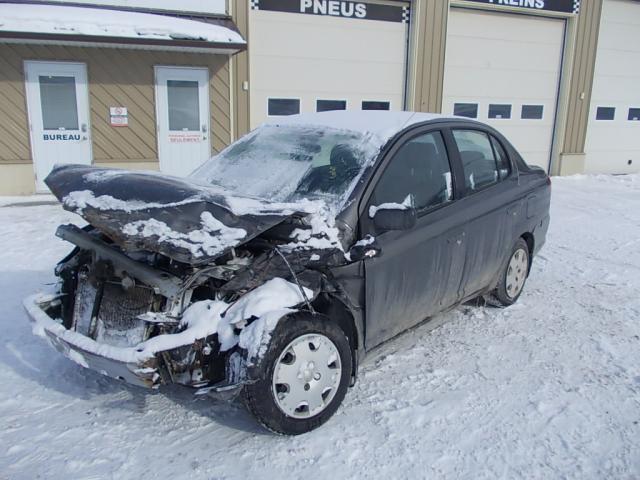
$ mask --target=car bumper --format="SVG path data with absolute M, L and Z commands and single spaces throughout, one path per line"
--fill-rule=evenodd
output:
M 130 384 L 147 388 L 156 388 L 162 383 L 160 374 L 158 370 L 159 362 L 155 355 L 150 357 L 143 355 L 134 348 L 119 348 L 97 343 L 92 339 L 73 331 L 67 329 L 60 323 L 52 318 L 48 313 L 58 300 L 59 296 L 38 294 L 29 297 L 22 302 L 33 326 L 34 334 L 45 338 L 54 348 L 73 361 L 86 368 L 94 370 L 107 376 L 123 380 Z

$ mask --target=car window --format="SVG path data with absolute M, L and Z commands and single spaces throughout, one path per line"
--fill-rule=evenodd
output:
M 414 206 L 418 209 L 432 208 L 452 200 L 453 196 L 451 180 L 451 170 L 443 139 L 440 132 L 433 132 L 412 138 L 399 149 L 391 160 L 375 188 L 371 204 L 395 203 L 402 204 L 408 196 L 412 196 Z
M 495 137 L 491 136 L 491 142 L 493 146 L 495 154 L 496 162 L 498 169 L 498 173 L 501 180 L 507 177 L 511 171 L 509 159 L 504 149 L 500 143 Z
M 464 173 L 465 183 L 468 190 L 477 191 L 498 181 L 499 175 L 495 158 L 489 137 L 486 133 L 475 130 L 454 130 L 453 134 L 459 150 Z

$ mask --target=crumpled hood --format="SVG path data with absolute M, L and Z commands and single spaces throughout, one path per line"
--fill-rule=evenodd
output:
M 88 222 L 126 250 L 137 250 L 142 249 L 161 253 L 178 261 L 195 265 L 207 263 L 224 254 L 232 248 L 247 242 L 293 215 L 304 215 L 304 205 L 297 208 L 296 204 L 269 203 L 259 200 L 228 195 L 223 191 L 194 183 L 188 179 L 173 177 L 152 172 L 139 172 L 82 165 L 56 166 L 44 182 L 61 202 L 65 209 L 79 214 Z

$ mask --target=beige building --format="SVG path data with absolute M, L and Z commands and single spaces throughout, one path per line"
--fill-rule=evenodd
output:
M 640 2 L 629 0 L 374 0 L 359 2 L 336 0 L 193 0 L 158 2 L 147 0 L 87 0 L 80 2 L 23 2 L 18 6 L 0 1 L 0 37 L 0 194 L 23 194 L 47 190 L 42 181 L 54 163 L 67 162 L 159 170 L 183 176 L 218 150 L 270 117 L 308 111 L 381 109 L 430 111 L 472 117 L 491 124 L 507 135 L 530 163 L 542 166 L 553 174 L 588 172 L 625 173 L 640 171 L 640 89 Z

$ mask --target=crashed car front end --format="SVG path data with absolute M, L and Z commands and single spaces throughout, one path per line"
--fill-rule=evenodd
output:
M 341 250 L 329 238 L 313 236 L 313 222 L 305 221 L 305 213 L 282 207 L 256 210 L 247 215 L 233 215 L 227 199 L 205 195 L 185 182 L 147 175 L 118 175 L 107 170 L 76 166 L 56 169 L 47 181 L 67 209 L 82 215 L 90 223 L 85 228 L 62 224 L 55 234 L 74 245 L 74 250 L 57 265 L 58 287 L 55 293 L 34 295 L 24 300 L 25 307 L 34 325 L 34 333 L 43 336 L 59 351 L 82 366 L 135 385 L 155 388 L 163 384 L 176 383 L 198 388 L 206 392 L 232 389 L 248 380 L 248 368 L 259 359 L 277 322 L 299 309 L 309 309 L 324 280 L 320 269 L 314 269 L 312 263 L 325 264 L 329 255 L 344 259 Z M 121 190 L 131 191 L 139 198 L 157 186 L 157 182 L 163 182 L 157 194 L 165 200 L 160 204 L 150 195 L 143 202 L 118 204 L 112 194 Z M 310 238 L 328 248 L 290 248 Z M 87 175 L 96 179 L 87 191 Z M 157 222 L 163 222 L 164 228 L 157 230 Z M 171 200 L 171 193 L 180 192 Z

